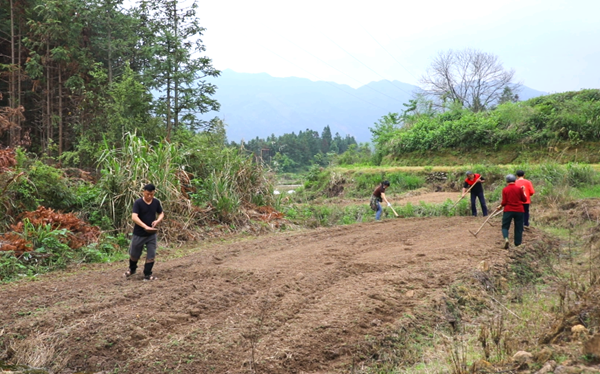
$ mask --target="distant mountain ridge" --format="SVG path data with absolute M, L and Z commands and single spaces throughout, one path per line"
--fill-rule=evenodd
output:
M 351 135 L 359 142 L 370 142 L 371 136 L 369 129 L 379 118 L 390 112 L 400 112 L 406 108 L 402 104 L 408 102 L 419 87 L 398 81 L 376 81 L 355 89 L 347 85 L 321 81 L 314 82 L 308 79 L 295 77 L 279 78 L 263 73 L 256 74 L 239 73 L 226 68 L 221 76 L 210 81 L 218 86 L 215 97 L 221 105 L 221 111 L 207 113 L 201 118 L 208 119 L 217 116 L 223 119 L 227 125 L 227 138 L 234 141 L 247 140 L 257 137 L 264 138 L 272 134 L 278 135 L 310 129 L 321 132 L 325 126 L 329 125 L 333 134 L 339 132 L 342 136 Z M 519 94 L 521 100 L 543 95 L 546 93 L 523 86 Z

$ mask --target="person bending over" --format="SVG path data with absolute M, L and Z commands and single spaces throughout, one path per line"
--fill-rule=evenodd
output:
M 389 207 L 391 204 L 387 199 L 385 195 L 385 191 L 390 185 L 390 181 L 384 181 L 375 189 L 371 198 L 371 207 L 376 210 L 376 214 L 375 218 L 378 222 L 381 218 L 382 212 L 383 210 L 381 204 L 384 200 Z
M 477 216 L 476 199 L 478 199 L 482 210 L 483 216 L 487 216 L 488 212 L 486 204 L 484 195 L 484 191 L 482 183 L 486 180 L 479 174 L 474 173 L 470 171 L 466 171 L 466 178 L 464 182 L 462 194 L 461 198 L 465 196 L 467 192 L 470 188 L 471 206 L 472 216 Z

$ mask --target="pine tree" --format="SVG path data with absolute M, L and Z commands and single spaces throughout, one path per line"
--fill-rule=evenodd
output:
M 323 130 L 321 137 L 322 139 L 322 146 L 321 150 L 324 154 L 329 152 L 332 140 L 332 136 L 330 128 L 328 124 Z
M 200 26 L 196 13 L 197 5 L 195 1 L 187 8 L 182 8 L 177 0 L 142 0 L 137 12 L 142 22 L 140 26 L 141 38 L 139 47 L 142 52 L 143 77 L 146 84 L 160 93 L 156 113 L 164 118 L 166 127 L 166 138 L 170 138 L 172 132 L 182 125 L 190 129 L 209 126 L 209 122 L 199 120 L 196 115 L 219 109 L 219 104 L 211 97 L 215 92 L 216 86 L 207 82 L 204 78 L 220 76 L 220 72 L 213 67 L 210 59 L 204 56 L 194 57 L 203 53 L 206 49 L 200 38 L 205 29 Z

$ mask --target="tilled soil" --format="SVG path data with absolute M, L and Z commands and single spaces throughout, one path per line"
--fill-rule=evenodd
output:
M 499 222 L 494 227 L 486 226 L 475 239 L 467 230 L 475 231 L 484 222 L 481 217 L 446 218 L 396 219 L 300 232 L 284 233 L 207 247 L 189 256 L 167 261 L 160 261 L 160 248 L 154 274 L 160 279 L 146 283 L 138 273 L 127 280 L 122 276 L 128 264 L 97 265 L 90 269 L 45 276 L 34 282 L 21 282 L 0 286 L 0 348 L 4 347 L 4 358 L 11 362 L 48 367 L 60 373 L 109 371 L 119 367 L 119 372 L 140 373 L 176 372 L 187 373 L 317 373 L 346 372 L 356 357 L 355 347 L 369 335 L 378 335 L 393 330 L 399 317 L 419 307 L 434 307 L 446 287 L 462 275 L 471 273 L 483 259 L 492 266 L 506 264 L 509 252 L 502 249 Z
M 449 200 L 455 202 L 459 200 L 461 196 L 460 192 L 439 192 L 419 193 L 417 192 L 413 194 L 409 193 L 401 196 L 388 195 L 387 197 L 393 206 L 398 206 L 405 205 L 409 203 L 413 205 L 419 205 L 421 202 L 429 204 L 442 204 Z M 370 200 L 370 196 L 360 199 L 342 199 L 335 204 L 341 206 L 355 205 L 360 204 L 369 205 Z M 468 201 L 469 195 L 464 198 Z

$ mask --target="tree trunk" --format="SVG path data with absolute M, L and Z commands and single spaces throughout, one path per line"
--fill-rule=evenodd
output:
M 59 106 L 58 111 L 59 125 L 58 129 L 59 131 L 58 138 L 59 136 L 58 147 L 58 156 L 61 156 L 63 151 L 63 113 L 62 90 L 62 69 L 59 63 L 58 70 L 58 96 Z
M 22 34 L 22 20 L 20 16 L 19 19 L 18 48 L 17 52 L 18 58 L 17 63 L 18 67 L 17 76 L 17 85 L 18 83 L 17 92 L 17 105 L 21 107 L 22 99 L 21 101 L 22 96 L 21 69 L 22 65 L 21 64 L 22 42 L 21 41 L 22 37 L 21 32 Z M 17 121 L 17 125 L 20 127 L 17 129 L 18 138 L 21 139 L 21 116 L 18 116 Z
M 13 0 L 10 0 L 10 27 L 11 29 L 10 34 L 11 42 L 10 40 L 11 50 L 11 62 L 9 82 L 9 105 L 11 109 L 16 109 L 15 95 L 16 97 L 15 88 L 15 61 L 16 63 L 15 54 L 15 45 L 14 41 L 15 37 L 14 22 L 14 5 Z M 16 134 L 16 128 L 10 128 L 9 133 L 9 146 L 14 147 L 17 142 L 15 138 Z M 11 114 L 9 118 L 9 121 L 14 124 L 16 121 L 15 115 Z
M 168 74 L 167 81 L 167 89 L 166 106 L 167 116 L 166 121 L 167 119 L 166 130 L 166 140 L 170 142 L 171 126 L 171 78 L 170 71 L 166 73 Z
M 46 66 L 46 141 L 44 147 L 46 150 L 49 143 L 52 138 L 52 129 L 51 106 L 50 81 L 51 78 L 50 73 L 50 55 L 49 40 L 47 41 L 46 56 L 46 62 L 45 60 Z
M 112 27 L 110 18 L 110 14 L 108 17 L 108 21 L 107 25 L 108 31 L 107 38 L 108 36 L 108 59 L 107 63 L 108 67 L 108 81 L 109 85 L 111 84 L 113 79 L 112 62 Z
M 177 1 L 174 4 L 173 16 L 174 22 L 175 44 L 174 72 L 174 123 L 173 127 L 175 131 L 177 130 L 179 121 L 178 114 L 179 114 L 178 95 L 178 87 L 179 77 L 178 77 L 179 51 L 178 25 L 177 6 Z

